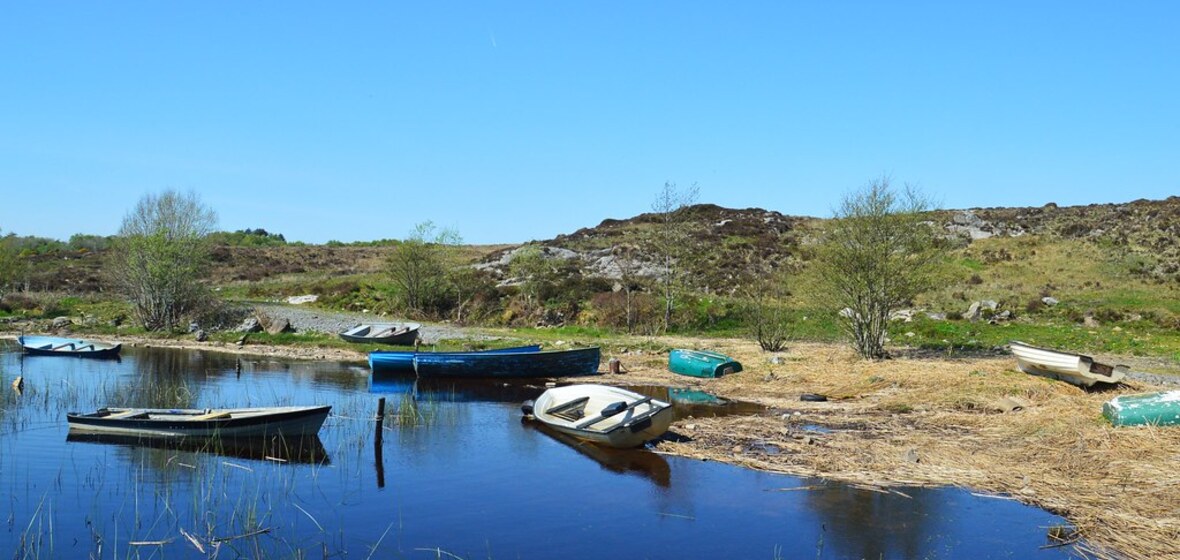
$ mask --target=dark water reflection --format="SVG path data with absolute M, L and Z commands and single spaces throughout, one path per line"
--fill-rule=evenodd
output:
M 979 499 L 960 489 L 904 489 L 909 498 L 634 450 L 609 450 L 585 445 L 520 420 L 519 403 L 542 392 L 538 384 L 457 383 L 415 384 L 405 379 L 369 379 L 367 368 L 353 364 L 242 358 L 213 353 L 127 348 L 121 362 L 104 362 L 55 357 L 24 358 L 8 343 L 0 357 L 0 515 L 0 549 L 17 558 L 282 558 L 296 557 L 413 558 L 459 557 L 467 559 L 548 558 L 1061 558 L 1065 549 L 1042 550 L 1046 526 L 1061 523 L 1058 517 L 1008 501 Z M 317 438 L 284 448 L 272 441 L 234 445 L 197 442 L 178 445 L 69 438 L 64 413 L 120 405 L 199 408 L 331 403 L 333 412 Z M 743 407 L 690 394 L 678 414 L 731 413 Z M 374 416 L 377 398 L 385 396 L 389 409 L 379 448 L 375 446 Z M 17 374 L 25 377 L 25 391 L 18 395 L 8 387 Z M 665 388 L 639 388 L 655 397 L 670 398 Z M 814 487 L 807 491 L 781 491 L 802 486 Z

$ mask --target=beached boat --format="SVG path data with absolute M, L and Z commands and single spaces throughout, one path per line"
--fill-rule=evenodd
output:
M 318 432 L 330 410 L 331 406 L 288 406 L 276 407 L 222 409 L 159 409 L 137 408 L 104 408 L 92 413 L 68 413 L 67 418 L 70 432 L 133 435 L 144 437 L 219 437 L 226 438 L 272 436 L 292 437 L 313 435 Z
M 716 352 L 679 349 L 674 349 L 669 354 L 669 369 L 674 373 L 689 376 L 707 378 L 713 378 L 742 371 L 742 365 L 728 356 Z
M 596 347 L 556 351 L 483 352 L 446 352 L 416 353 L 411 359 L 414 372 L 421 377 L 519 378 L 583 376 L 596 374 L 600 363 L 600 349 Z
M 375 351 L 369 353 L 369 362 L 370 368 L 374 373 L 378 372 L 392 374 L 414 374 L 413 360 L 414 356 L 430 352 L 394 351 Z M 541 347 L 537 345 L 515 347 L 477 351 L 484 353 L 507 353 L 530 352 L 539 352 Z
M 35 336 L 25 335 L 18 337 L 18 343 L 23 347 L 25 352 L 31 355 L 45 355 L 99 358 L 113 358 L 119 355 L 121 348 L 121 344 L 110 344 L 88 340 L 46 336 Z
M 1091 357 L 1035 347 L 1019 341 L 1011 341 L 1009 346 L 1017 361 L 1018 368 L 1023 372 L 1057 379 L 1087 388 L 1100 384 L 1114 384 L 1120 382 L 1125 376 L 1128 370 L 1127 366 L 1119 365 L 1112 366 L 1094 361 Z
M 375 343 L 406 346 L 413 345 L 419 334 L 420 324 L 412 323 L 402 324 L 362 324 L 338 334 L 343 340 L 356 343 Z
M 597 444 L 618 448 L 637 447 L 664 434 L 674 420 L 674 411 L 671 404 L 621 388 L 594 384 L 579 384 L 548 389 L 534 401 L 526 401 L 522 407 L 523 412 L 556 431 Z
M 1180 425 L 1180 391 L 1170 391 L 1166 392 L 1133 395 L 1124 395 L 1116 397 L 1103 405 L 1102 413 L 1114 426 L 1155 425 Z

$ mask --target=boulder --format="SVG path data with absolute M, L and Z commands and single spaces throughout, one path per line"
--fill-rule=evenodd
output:
M 289 320 L 285 319 L 279 319 L 277 320 L 272 320 L 266 328 L 266 333 L 273 335 L 289 332 L 294 332 Z
M 980 302 L 975 302 L 971 304 L 968 310 L 964 315 L 964 318 L 970 321 L 977 321 L 981 319 L 982 315 Z
M 199 342 L 204 342 L 208 340 L 208 336 L 205 330 L 199 329 L 195 333 L 195 340 Z
M 249 317 L 243 321 L 243 323 L 234 331 L 238 332 L 251 333 L 261 332 L 263 329 L 259 320 L 257 317 Z
M 1051 307 L 1057 305 L 1060 301 L 1055 298 L 1047 296 L 1040 299 L 1045 305 Z
M 71 325 L 71 318 L 63 316 L 60 316 L 53 319 L 51 324 L 51 328 L 55 330 L 63 329 Z

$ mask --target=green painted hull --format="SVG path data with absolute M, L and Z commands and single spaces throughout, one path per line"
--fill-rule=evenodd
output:
M 669 369 L 674 373 L 688 376 L 706 378 L 714 378 L 727 374 L 743 371 L 740 363 L 725 355 L 716 352 L 675 349 L 669 353 Z
M 1180 425 L 1180 390 L 1160 393 L 1120 396 L 1113 399 L 1103 405 L 1103 415 L 1116 426 L 1153 425 Z

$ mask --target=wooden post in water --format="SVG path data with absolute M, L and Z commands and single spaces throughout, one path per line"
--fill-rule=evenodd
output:
M 377 483 L 377 488 L 383 488 L 385 483 L 384 478 L 383 448 L 382 444 L 383 438 L 383 421 L 385 413 L 385 398 L 381 397 L 378 401 L 378 406 L 376 418 L 375 439 L 375 460 Z

